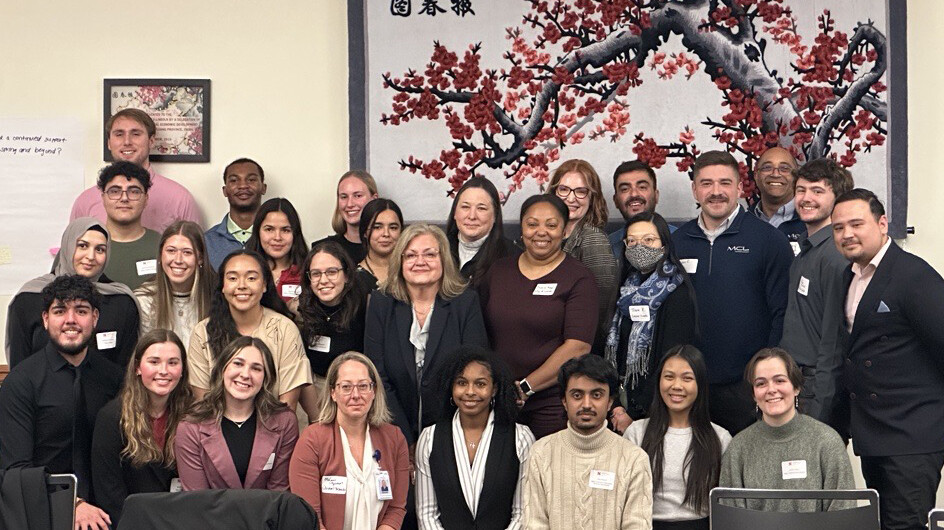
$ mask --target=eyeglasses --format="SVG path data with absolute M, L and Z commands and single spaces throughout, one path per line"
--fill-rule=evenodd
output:
M 775 166 L 772 164 L 765 164 L 758 169 L 758 173 L 765 175 L 770 175 L 776 171 L 783 175 L 790 175 L 794 169 L 794 167 L 787 164 L 780 164 L 779 166 Z
M 403 261 L 407 263 L 414 263 L 418 261 L 421 256 L 425 262 L 426 262 L 435 260 L 439 258 L 440 254 L 438 250 L 428 250 L 421 253 L 411 252 L 407 252 L 402 255 Z
M 363 382 L 355 384 L 345 382 L 334 385 L 341 395 L 347 396 L 352 394 L 355 389 L 361 394 L 367 394 L 373 391 L 374 383 L 372 382 Z
M 648 247 L 657 247 L 661 245 L 661 238 L 651 235 L 649 235 L 642 238 L 638 239 L 630 237 L 625 238 L 624 241 L 627 247 L 632 247 L 641 244 Z
M 327 269 L 323 271 L 315 269 L 314 270 L 310 270 L 306 273 L 311 282 L 318 282 L 323 275 L 330 281 L 334 281 L 338 279 L 340 273 L 343 269 L 341 268 L 333 267 Z
M 139 201 L 145 192 L 140 187 L 131 187 L 126 190 L 124 190 L 118 187 L 110 187 L 105 192 L 106 197 L 111 200 L 116 201 L 121 199 L 123 195 L 127 195 L 129 201 Z
M 577 199 L 584 199 L 589 195 L 590 191 L 588 187 L 571 188 L 567 186 L 563 185 L 557 185 L 555 191 L 556 195 L 562 199 L 566 199 L 572 192 Z

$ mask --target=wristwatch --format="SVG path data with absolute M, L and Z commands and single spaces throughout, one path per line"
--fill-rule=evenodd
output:
M 519 383 L 521 390 L 526 397 L 530 397 L 535 393 L 531 386 L 526 379 L 522 379 Z

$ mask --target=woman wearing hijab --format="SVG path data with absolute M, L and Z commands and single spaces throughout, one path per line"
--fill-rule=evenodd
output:
M 9 305 L 6 332 L 6 354 L 11 368 L 46 345 L 48 338 L 42 319 L 43 307 L 41 291 L 58 276 L 78 274 L 92 280 L 102 300 L 94 337 L 89 346 L 120 367 L 125 367 L 137 341 L 139 324 L 139 309 L 132 291 L 124 284 L 113 282 L 103 274 L 110 252 L 110 236 L 103 223 L 91 217 L 84 217 L 72 221 L 63 233 L 58 259 L 52 272 L 36 278 L 26 283 L 15 296 Z

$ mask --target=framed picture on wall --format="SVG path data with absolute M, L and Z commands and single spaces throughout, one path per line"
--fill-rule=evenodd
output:
M 104 124 L 115 113 L 124 109 L 133 108 L 144 110 L 153 120 L 156 127 L 155 140 L 150 152 L 150 160 L 158 162 L 184 162 L 193 163 L 210 161 L 210 105 L 211 85 L 209 79 L 104 79 Z M 103 147 L 104 161 L 113 161 L 108 145 L 107 133 Z

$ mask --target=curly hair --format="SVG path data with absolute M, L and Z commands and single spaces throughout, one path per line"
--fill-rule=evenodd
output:
M 454 359 L 440 374 L 440 391 L 444 401 L 442 420 L 451 419 L 458 408 L 452 398 L 453 387 L 455 382 L 469 364 L 478 363 L 487 368 L 491 376 L 495 393 L 492 408 L 495 414 L 495 423 L 508 424 L 514 424 L 518 413 L 517 400 L 517 391 L 507 366 L 490 350 L 478 346 L 464 345 L 453 352 Z

